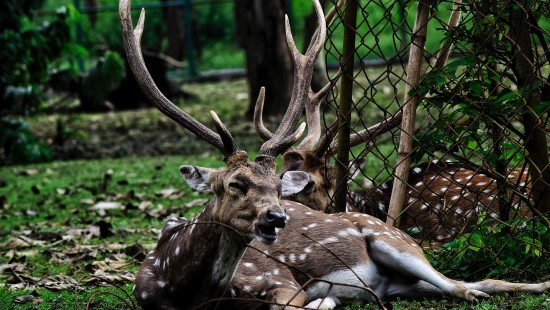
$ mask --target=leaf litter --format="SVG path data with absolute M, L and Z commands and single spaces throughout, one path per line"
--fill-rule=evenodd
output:
M 155 183 L 154 179 L 117 180 L 115 171 L 109 171 L 109 180 L 97 180 L 100 185 L 96 186 L 82 182 L 63 186 L 48 186 L 38 182 L 29 187 L 29 192 L 37 202 L 31 207 L 22 207 L 14 203 L 8 205 L 3 198 L 0 210 L 2 218 L 20 219 L 26 217 L 22 224 L 9 231 L 0 229 L 0 283 L 5 288 L 13 290 L 23 290 L 32 292 L 15 297 L 11 302 L 21 304 L 37 304 L 42 302 L 38 289 L 46 289 L 52 291 L 82 291 L 107 284 L 122 285 L 133 283 L 135 273 L 140 263 L 154 247 L 164 220 L 174 216 L 183 216 L 185 212 L 191 208 L 202 208 L 206 200 L 202 198 L 188 199 L 186 204 L 180 199 L 186 195 L 185 191 L 170 187 L 163 188 L 147 193 L 136 192 L 137 185 L 148 186 Z M 28 178 L 41 178 L 41 174 L 54 174 L 51 169 L 28 169 L 18 173 Z M 132 227 L 130 223 L 154 220 L 151 225 Z M 129 217 L 131 221 L 121 226 L 119 219 Z M 141 240 L 125 239 L 139 235 Z M 131 186 L 132 190 L 120 190 L 126 186 Z

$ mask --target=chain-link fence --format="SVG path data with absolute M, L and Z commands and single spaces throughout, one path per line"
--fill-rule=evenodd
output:
M 346 157 L 352 162 L 366 161 L 357 177 L 348 185 L 345 179 L 337 180 L 339 186 L 333 198 L 335 209 L 354 208 L 387 220 L 389 211 L 397 216 L 388 219 L 410 234 L 422 245 L 437 250 L 432 261 L 441 271 L 465 277 L 493 275 L 502 276 L 512 270 L 536 280 L 539 270 L 549 270 L 549 216 L 541 215 L 550 211 L 550 183 L 548 114 L 550 98 L 548 32 L 548 8 L 543 2 L 443 1 L 425 3 L 413 1 L 352 1 L 342 8 L 328 32 L 326 47 L 327 59 L 338 59 L 345 71 L 325 106 L 323 119 L 327 127 L 335 122 L 339 125 L 337 154 L 331 157 L 337 168 L 347 169 Z M 355 39 L 347 47 L 336 39 L 344 36 L 351 31 Z M 371 67 L 368 61 L 374 58 L 385 59 L 385 66 Z M 404 6 L 405 20 L 399 15 Z M 351 141 L 346 137 L 348 124 Z M 397 183 L 404 183 L 402 192 Z M 337 200 L 341 192 L 344 200 Z M 353 60 L 355 69 L 349 69 Z M 415 81 L 415 71 L 420 78 Z

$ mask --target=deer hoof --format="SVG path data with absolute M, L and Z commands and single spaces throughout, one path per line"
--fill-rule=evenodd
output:
M 489 298 L 490 296 L 490 295 L 484 292 L 477 290 L 467 290 L 465 293 L 465 299 L 470 302 L 473 302 L 477 301 L 478 298 Z
M 320 298 L 313 301 L 309 303 L 305 306 L 305 309 L 311 309 L 328 310 L 333 309 L 337 306 L 336 305 L 335 301 L 331 298 L 329 297 L 325 297 L 327 298 Z

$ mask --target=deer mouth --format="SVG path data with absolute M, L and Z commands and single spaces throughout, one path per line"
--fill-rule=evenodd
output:
M 277 233 L 278 229 L 274 226 L 268 225 L 257 225 L 255 229 L 255 232 L 256 236 L 259 240 L 260 241 L 265 244 L 271 244 L 276 241 L 277 237 Z

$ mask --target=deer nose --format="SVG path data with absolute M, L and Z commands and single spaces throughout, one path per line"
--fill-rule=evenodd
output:
M 286 226 L 287 218 L 286 213 L 275 210 L 269 209 L 266 213 L 266 220 L 268 224 L 274 227 L 281 228 L 285 227 Z

